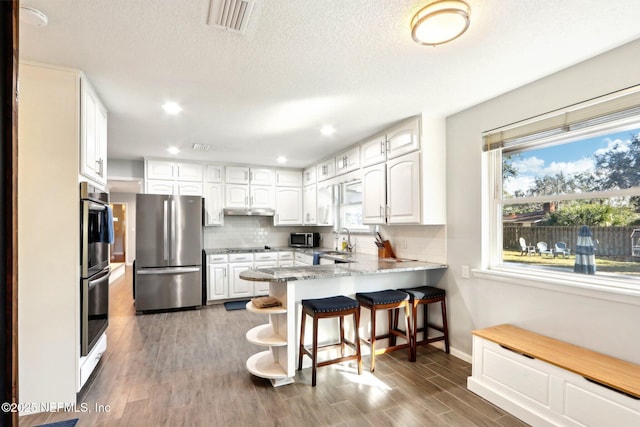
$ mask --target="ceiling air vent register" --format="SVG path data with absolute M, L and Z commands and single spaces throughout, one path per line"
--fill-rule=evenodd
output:
M 215 27 L 237 33 L 244 34 L 247 28 L 249 19 L 255 4 L 255 0 L 209 0 L 209 8 L 206 23 Z

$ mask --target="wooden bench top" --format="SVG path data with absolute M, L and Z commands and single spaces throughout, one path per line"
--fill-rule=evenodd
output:
M 640 399 L 640 365 L 628 362 L 574 345 L 535 333 L 508 324 L 504 324 L 483 329 L 472 331 L 474 335 L 486 339 L 518 353 L 541 360 L 577 374 L 596 382 Z

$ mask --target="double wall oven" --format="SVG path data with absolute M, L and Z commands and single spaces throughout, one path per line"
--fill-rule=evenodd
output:
M 109 278 L 110 274 L 109 259 L 109 243 L 112 230 L 112 219 L 108 208 L 109 194 L 94 187 L 83 181 L 80 185 L 80 198 L 81 240 L 80 244 L 81 262 L 80 268 L 81 272 L 81 302 L 80 307 L 81 317 L 80 322 L 81 356 L 87 356 L 98 341 L 108 326 L 109 290 Z

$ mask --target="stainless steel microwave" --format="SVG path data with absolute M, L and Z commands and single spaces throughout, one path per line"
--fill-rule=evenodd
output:
M 290 235 L 289 246 L 293 247 L 306 248 L 320 247 L 320 233 L 291 233 Z

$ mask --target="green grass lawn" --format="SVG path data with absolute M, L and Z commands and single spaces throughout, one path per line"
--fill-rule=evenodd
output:
M 503 261 L 506 263 L 518 263 L 538 266 L 564 268 L 570 269 L 572 272 L 575 262 L 574 254 L 567 257 L 558 256 L 557 259 L 547 255 L 520 255 L 520 251 L 516 250 L 503 250 Z M 640 275 L 640 262 L 628 261 L 617 261 L 604 258 L 598 258 L 596 255 L 596 271 L 631 275 Z

